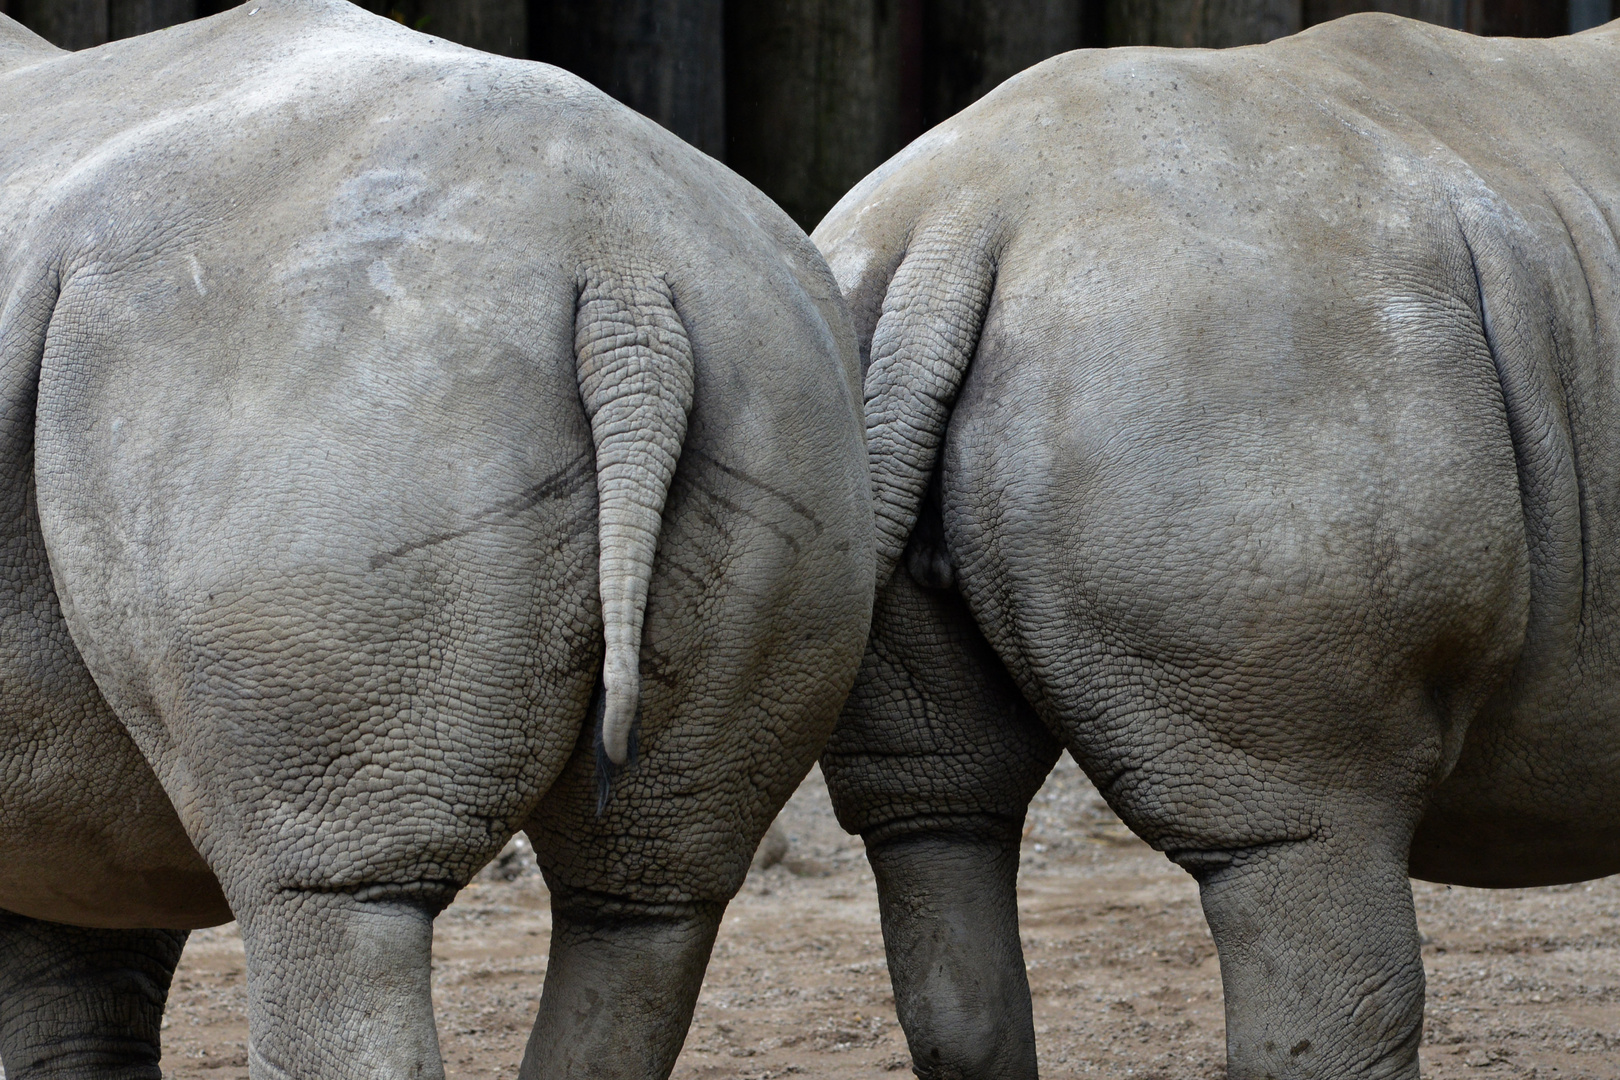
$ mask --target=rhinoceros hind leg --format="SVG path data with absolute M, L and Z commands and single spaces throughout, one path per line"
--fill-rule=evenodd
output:
M 160 1024 L 172 976 L 187 937 L 187 931 L 86 929 L 41 921 L 0 911 L 0 1061 L 9 1080 L 160 1080 Z
M 879 892 L 885 945 L 898 1013 L 918 1075 L 926 1080 L 1033 1080 L 1037 1073 L 1032 1008 L 1017 922 L 1016 884 L 1022 824 L 1027 806 L 1055 762 L 1061 748 L 1034 716 L 957 595 L 926 574 L 925 589 L 904 564 L 879 593 L 868 650 L 852 696 L 821 763 L 843 827 L 863 835 Z
M 1324 1076 L 1349 1076 L 1395 1080 L 1418 1080 L 1425 986 L 1412 896 L 1403 858 L 1394 848 L 1362 835 L 1328 835 L 1228 852 L 1172 853 L 1200 882 L 1202 903 L 1218 950 L 1226 1004 L 1228 1075 L 1232 1080 L 1296 1080 Z
M 1019 859 L 1019 829 L 985 817 L 903 834 L 886 841 L 868 841 L 868 854 L 878 885 L 886 954 L 898 1012 L 917 1074 L 925 1080 L 1035 1080 L 1037 1065 L 1031 998 L 1019 939 L 1015 888 Z
M 521 1080 L 661 1080 L 670 1074 L 687 1032 L 725 905 L 716 902 L 650 903 L 567 887 L 548 874 L 552 895 L 553 924 L 549 957 L 539 1010 L 519 1073 Z
M 430 981 L 433 916 L 450 897 L 429 887 L 418 892 L 386 887 L 351 892 L 286 890 L 255 898 L 240 909 L 247 963 L 250 1076 L 255 1080 L 320 1077 L 324 1080 L 437 1080 L 444 1076 L 433 1013 Z

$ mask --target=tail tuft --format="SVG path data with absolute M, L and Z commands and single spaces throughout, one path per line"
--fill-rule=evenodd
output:
M 604 814 L 612 792 L 612 786 L 621 769 L 630 767 L 636 762 L 638 751 L 639 711 L 630 728 L 626 744 L 626 755 L 622 765 L 616 764 L 607 754 L 604 738 L 604 728 L 606 697 L 604 684 L 600 679 L 591 702 L 589 713 L 591 726 L 594 733 L 595 759 L 597 774 L 597 793 L 596 814 L 599 818 Z

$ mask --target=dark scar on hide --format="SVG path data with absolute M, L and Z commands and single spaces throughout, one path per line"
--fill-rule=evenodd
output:
M 573 494 L 594 479 L 594 461 L 591 452 L 582 452 L 568 464 L 518 495 L 490 506 L 472 516 L 472 524 L 460 529 L 430 535 L 371 557 L 368 564 L 369 570 L 376 570 L 394 560 L 411 553 L 466 536 L 493 525 L 499 520 L 532 508 L 544 501 Z
M 755 522 L 777 537 L 797 556 L 802 553 L 802 544 L 790 532 L 740 503 L 723 495 L 700 476 L 694 476 L 691 471 L 680 471 L 675 478 L 676 484 L 705 498 L 728 514 Z M 825 525 L 808 506 L 791 495 L 701 451 L 692 451 L 691 456 L 711 465 L 726 477 L 775 499 L 811 526 L 813 535 L 821 535 Z M 729 535 L 723 524 L 723 517 L 710 515 L 723 534 Z
M 741 469 L 725 463 L 702 451 L 693 451 L 693 456 L 711 464 L 727 476 L 777 499 L 810 524 L 815 534 L 819 536 L 824 529 L 824 524 L 810 507 L 791 495 L 753 476 Z
M 722 509 L 742 518 L 757 522 L 783 542 L 793 553 L 796 558 L 802 551 L 800 543 L 791 534 L 740 504 L 695 481 L 688 484 L 693 491 L 716 504 Z M 729 538 L 730 534 L 722 524 L 720 531 Z

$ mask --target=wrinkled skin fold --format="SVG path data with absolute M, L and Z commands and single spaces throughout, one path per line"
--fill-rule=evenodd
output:
M 216 17 L 81 53 L 63 54 L 0 15 L 0 500 L 0 764 L 0 1056 L 10 1077 L 158 1078 L 161 1008 L 186 929 L 238 919 L 246 950 L 253 1078 L 441 1077 L 429 986 L 432 918 L 518 828 L 527 829 L 554 895 L 556 933 L 524 1078 L 666 1077 L 680 1049 L 720 918 L 767 826 L 823 747 L 857 668 L 870 616 L 874 554 L 855 339 L 835 282 L 811 242 L 761 194 L 704 156 L 560 70 L 461 50 L 335 0 L 262 0 Z
M 1066 54 L 1027 71 L 916 142 L 853 190 L 814 233 L 851 306 L 861 347 L 879 540 L 877 605 L 866 660 L 822 765 L 842 824 L 863 835 L 878 883 L 896 1005 L 921 1077 L 1032 1079 L 1037 1057 L 1013 899 L 1019 831 L 1028 802 L 1065 746 L 1131 828 L 1198 878 L 1226 992 L 1228 1075 L 1238 1078 L 1417 1077 L 1424 987 L 1408 876 L 1500 888 L 1579 880 L 1620 871 L 1620 573 L 1620 446 L 1614 439 L 1620 328 L 1620 28 L 1549 41 L 1480 39 L 1387 16 L 1355 16 L 1267 46 L 1219 52 L 1140 50 Z

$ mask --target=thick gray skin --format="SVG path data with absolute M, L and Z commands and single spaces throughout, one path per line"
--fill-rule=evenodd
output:
M 897 1007 L 922 1077 L 1034 1077 L 1037 1061 L 1012 897 L 1018 830 L 1029 796 L 1066 745 L 1128 824 L 1196 876 L 1223 967 L 1231 1077 L 1416 1077 L 1424 986 L 1407 874 L 1470 885 L 1520 886 L 1579 880 L 1620 871 L 1620 509 L 1620 400 L 1620 27 L 1554 41 L 1480 39 L 1386 16 L 1358 16 L 1264 47 L 1219 53 L 1140 50 L 1067 54 L 1028 71 L 916 143 L 853 190 L 814 233 L 853 309 L 863 352 L 882 586 L 863 672 L 823 763 L 842 823 L 864 835 L 878 879 Z
M 10 1077 L 157 1076 L 157 1018 L 184 929 L 239 918 L 247 947 L 253 1077 L 441 1077 L 429 992 L 430 919 L 518 827 L 529 830 L 553 890 L 556 932 L 525 1077 L 663 1077 L 679 1050 L 719 919 L 767 825 L 822 748 L 856 670 L 870 615 L 873 547 L 855 342 L 835 283 L 812 245 L 769 200 L 712 161 L 567 74 L 426 39 L 336 0 L 263 0 L 209 20 L 68 56 L 0 16 L 0 386 L 6 572 L 0 593 L 0 908 L 0 1051 Z M 597 756 L 621 764 L 599 813 Z

